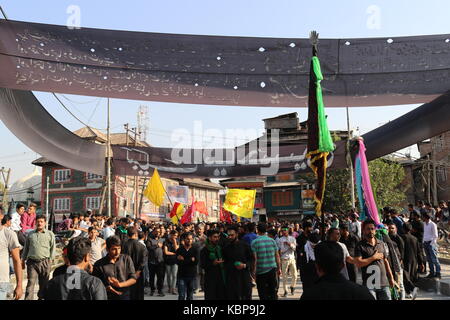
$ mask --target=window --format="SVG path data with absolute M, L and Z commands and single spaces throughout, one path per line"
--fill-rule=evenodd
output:
M 103 179 L 103 176 L 95 174 L 89 173 L 87 173 L 86 176 L 86 180 L 98 180 Z
M 292 206 L 293 204 L 293 195 L 292 191 L 286 191 L 284 192 L 273 192 L 272 195 L 272 202 L 273 206 Z
M 443 149 L 444 145 L 444 141 L 442 135 L 441 135 L 437 137 L 434 143 L 434 148 L 436 152 L 441 152 Z
M 86 197 L 86 209 L 90 209 L 92 210 L 96 209 L 100 209 L 100 198 L 99 196 L 95 196 L 93 197 Z
M 437 178 L 438 182 L 446 182 L 447 180 L 447 176 L 446 167 L 445 166 L 441 166 L 436 169 Z
M 58 169 L 54 171 L 54 183 L 65 182 L 71 181 L 70 180 L 70 176 L 71 170 L 69 169 Z
M 53 207 L 55 212 L 63 212 L 70 211 L 71 203 L 71 199 L 69 198 L 55 198 L 53 201 Z

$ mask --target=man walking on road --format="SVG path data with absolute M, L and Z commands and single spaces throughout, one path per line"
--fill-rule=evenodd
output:
M 5 226 L 0 226 L 0 286 L 3 284 L 8 284 L 8 286 L 10 282 L 9 265 L 9 256 L 11 255 L 13 262 L 14 266 L 14 270 L 16 277 L 16 287 L 14 291 L 14 299 L 18 300 L 22 297 L 23 293 L 22 284 L 22 271 L 20 257 L 20 252 L 21 246 L 19 243 L 16 233 Z M 0 292 L 0 300 L 6 300 L 6 292 Z M 0 219 L 2 215 L 0 211 Z
M 375 236 L 376 232 L 376 223 L 370 220 L 365 220 L 362 225 L 363 240 L 359 242 L 355 250 L 355 261 L 357 266 L 361 268 L 362 273 L 363 285 L 367 286 L 372 295 L 378 300 L 391 300 L 391 295 L 389 286 L 394 287 L 394 278 L 387 258 L 388 256 L 388 252 L 387 245 L 383 242 L 379 241 Z M 371 276 L 375 271 L 375 277 Z
M 260 223 L 257 228 L 258 232 L 258 237 L 252 242 L 251 247 L 254 254 L 254 259 L 255 261 L 253 269 L 253 274 L 256 279 L 258 293 L 260 300 L 277 300 L 277 274 L 281 275 L 281 267 L 280 256 L 278 251 L 278 247 L 275 241 L 266 235 L 266 226 L 264 223 Z
M 129 239 L 122 246 L 123 250 L 123 254 L 130 256 L 133 261 L 136 279 L 136 283 L 130 287 L 130 300 L 144 300 L 144 281 L 143 272 L 145 264 L 148 258 L 148 254 L 145 246 L 140 243 L 138 239 L 138 231 L 136 227 L 128 227 L 127 232 Z
M 36 230 L 32 231 L 28 234 L 22 254 L 22 268 L 24 269 L 26 263 L 27 269 L 27 274 L 28 280 L 26 289 L 25 300 L 34 300 L 34 288 L 37 281 L 38 281 L 39 285 L 38 299 L 42 299 L 42 292 L 49 280 L 52 261 L 55 256 L 55 237 L 52 231 L 46 229 L 46 220 L 45 216 L 41 215 L 36 218 Z
M 288 274 L 292 275 L 291 276 L 291 280 L 290 291 L 291 295 L 294 295 L 295 288 L 297 280 L 297 272 L 295 256 L 296 244 L 296 239 L 289 235 L 289 229 L 287 226 L 282 228 L 282 237 L 277 239 L 277 244 L 280 251 L 281 261 L 281 268 L 283 281 L 284 293 L 283 297 L 287 297 L 288 293 Z
M 424 226 L 424 233 L 423 242 L 427 260 L 429 265 L 430 273 L 426 278 L 441 278 L 441 269 L 439 261 L 437 257 L 437 245 L 438 233 L 437 226 L 432 220 L 431 222 L 431 217 L 429 213 L 424 213 L 422 216 L 425 223 Z
M 130 300 L 130 287 L 136 283 L 136 276 L 133 262 L 130 256 L 121 254 L 121 239 L 117 236 L 111 236 L 106 241 L 108 255 L 97 261 L 94 266 L 93 275 L 99 278 L 107 289 L 108 300 Z
M 227 278 L 226 289 L 226 295 L 228 300 L 252 300 L 252 286 L 251 273 L 253 261 L 253 254 L 249 245 L 244 241 L 238 239 L 238 230 L 236 226 L 232 226 L 227 228 L 227 231 L 229 242 L 223 249 L 224 265 Z
M 222 249 L 219 244 L 219 230 L 213 229 L 208 231 L 208 238 L 205 243 L 205 245 L 200 254 L 200 262 L 201 266 L 205 271 L 205 300 L 221 300 L 225 299 L 225 269 L 223 264 L 224 262 L 222 253 Z

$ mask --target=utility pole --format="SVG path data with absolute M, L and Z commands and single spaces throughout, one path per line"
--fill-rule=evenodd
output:
M 427 158 L 427 199 L 430 204 L 431 202 L 431 175 L 430 160 L 430 156 L 428 153 Z
M 3 166 L 0 170 L 1 171 L 4 184 L 4 186 L 2 196 L 2 200 L 3 204 L 4 212 L 8 212 L 9 202 L 8 204 L 7 195 L 8 187 L 11 170 L 11 169 L 6 170 Z M 6 172 L 6 176 L 5 178 L 5 174 Z
M 49 178 L 51 177 L 47 176 L 46 179 L 46 215 L 47 219 L 51 222 L 51 219 L 49 217 Z M 48 228 L 48 223 L 47 225 L 47 230 Z
M 350 176 L 351 196 L 352 209 L 353 208 L 355 208 L 355 194 L 354 177 L 353 166 L 350 153 L 350 143 L 352 136 L 351 138 L 350 126 L 349 113 L 349 109 L 350 108 L 346 107 L 347 125 L 348 136 L 347 145 L 347 154 L 346 159 L 347 157 L 347 165 L 349 166 Z
M 434 145 L 432 145 L 431 152 L 431 159 L 433 178 L 433 205 L 438 205 L 437 186 L 436 167 L 436 163 L 435 150 Z
M 134 193 L 134 201 L 133 212 L 134 218 L 138 218 L 139 212 L 138 194 L 139 188 L 138 183 L 139 179 L 136 175 L 133 180 L 134 180 L 134 187 L 133 185 Z M 140 135 L 136 127 L 129 129 L 129 125 L 128 123 L 123 125 L 126 131 L 126 143 L 128 146 L 128 135 L 130 131 L 134 136 L 134 141 L 133 146 L 137 146 L 138 139 L 138 135 Z
M 107 213 L 108 217 L 112 217 L 111 210 L 111 156 L 110 154 L 111 150 L 110 129 L 110 100 L 108 97 L 107 104 Z

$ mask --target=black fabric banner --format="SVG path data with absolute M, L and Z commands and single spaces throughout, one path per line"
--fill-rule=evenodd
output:
M 306 157 L 306 143 L 264 148 L 259 145 L 252 149 L 252 144 L 232 149 L 180 149 L 147 147 L 113 146 L 113 173 L 121 175 L 151 176 L 156 167 L 161 176 L 169 178 L 219 178 L 265 176 L 270 176 L 282 173 L 294 173 L 310 171 Z M 328 156 L 328 164 L 330 168 L 345 168 L 345 141 L 338 141 L 336 151 Z
M 165 34 L 83 28 L 71 30 L 64 26 L 0 20 L 0 87 L 128 99 L 216 105 L 286 107 L 307 107 L 310 50 L 309 39 L 266 38 Z M 449 89 L 450 67 L 450 47 L 448 34 L 410 37 L 359 39 L 321 39 L 319 44 L 321 55 L 322 71 L 324 75 L 323 91 L 325 107 L 375 106 L 420 103 L 429 102 Z

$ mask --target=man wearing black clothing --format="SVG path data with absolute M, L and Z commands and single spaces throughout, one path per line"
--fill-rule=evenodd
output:
M 201 266 L 205 271 L 205 300 L 223 300 L 225 297 L 225 272 L 223 264 L 224 262 L 222 254 L 222 248 L 218 245 L 219 239 L 219 231 L 214 229 L 208 231 L 208 238 L 205 243 L 205 245 L 200 254 L 200 262 Z
M 97 261 L 94 265 L 93 275 L 97 277 L 102 281 L 106 288 L 108 296 L 108 300 L 130 300 L 130 287 L 136 283 L 136 276 L 133 262 L 130 256 L 121 254 L 121 242 L 119 237 L 115 236 L 111 236 L 106 241 L 108 254 L 104 257 Z
M 347 248 L 349 253 L 352 258 L 355 257 L 355 249 L 360 240 L 358 236 L 354 234 L 349 232 L 349 227 L 348 223 L 342 223 L 341 225 L 340 223 L 340 228 L 341 236 L 339 242 L 343 243 Z M 349 280 L 355 283 L 356 283 L 357 275 L 357 269 L 356 265 L 348 263 L 346 265 L 349 278 Z
M 424 228 L 424 223 L 425 222 L 421 221 L 421 217 L 419 213 L 415 212 L 412 213 L 412 218 L 410 222 L 412 228 L 410 234 L 414 236 L 418 241 L 420 249 L 419 252 L 421 256 L 421 261 L 423 261 L 423 267 L 421 270 L 417 270 L 421 273 L 426 273 L 426 260 L 423 246 Z
M 304 268 L 306 264 L 305 252 L 304 249 L 310 235 L 313 230 L 313 224 L 309 221 L 304 221 L 303 224 L 303 232 L 298 236 L 296 240 L 297 244 L 296 250 L 297 256 L 297 269 L 300 270 L 300 277 L 302 282 L 304 281 L 303 276 L 304 272 Z
M 146 243 L 148 254 L 149 280 L 151 292 L 150 295 L 153 296 L 155 292 L 155 276 L 156 278 L 156 288 L 158 291 L 158 296 L 162 297 L 166 295 L 162 292 L 165 275 L 165 267 L 163 255 L 163 247 L 164 239 L 160 238 L 161 233 L 159 229 L 154 228 Z
M 101 280 L 94 276 L 89 275 L 85 270 L 90 263 L 90 258 L 91 244 L 89 239 L 78 237 L 70 240 L 67 249 L 67 255 L 70 265 L 65 273 L 57 276 L 50 280 L 44 290 L 43 295 L 44 300 L 107 300 L 107 292 Z
M 147 259 L 147 251 L 145 247 L 138 241 L 138 230 L 134 227 L 128 227 L 127 232 L 129 238 L 122 247 L 123 247 L 123 254 L 129 255 L 133 261 L 137 283 L 130 287 L 130 296 L 131 300 L 144 300 L 144 281 L 143 272 Z
M 226 294 L 227 299 L 232 300 L 252 300 L 252 283 L 251 276 L 252 264 L 254 263 L 253 254 L 249 245 L 245 242 L 238 239 L 238 231 L 236 227 L 230 226 L 227 231 L 229 241 L 223 250 L 225 272 L 227 277 Z
M 421 248 L 420 247 L 416 237 L 412 236 L 410 233 L 411 229 L 411 225 L 408 223 L 404 225 L 404 229 L 405 233 L 402 237 L 404 241 L 404 260 L 403 258 L 404 283 L 406 294 L 410 296 L 413 299 L 415 299 L 417 294 L 417 289 L 415 283 L 418 279 L 418 269 L 423 269 L 423 263 L 422 256 L 420 253 Z
M 124 245 L 126 241 L 127 241 L 129 237 L 128 236 L 127 225 L 128 227 L 128 219 L 126 218 L 121 218 L 119 223 L 121 224 L 116 228 L 115 232 L 116 236 L 118 236 L 121 241 L 122 245 Z
M 193 236 L 191 233 L 187 233 L 182 236 L 183 244 L 176 252 L 178 267 L 178 272 L 177 276 L 178 280 L 178 293 L 179 295 L 178 300 L 193 300 L 194 283 L 197 271 L 198 257 L 198 252 L 192 247 L 193 241 Z
M 363 240 L 359 242 L 355 249 L 355 259 L 357 266 L 361 268 L 362 273 L 363 285 L 367 286 L 372 295 L 378 300 L 391 300 L 391 295 L 389 286 L 394 287 L 394 279 L 388 259 L 388 249 L 386 243 L 375 238 L 376 230 L 375 221 L 367 220 L 362 223 L 362 230 Z M 372 275 L 376 269 L 375 278 Z
M 319 278 L 316 284 L 303 293 L 301 300 L 375 300 L 367 288 L 345 279 L 340 272 L 344 266 L 344 254 L 341 246 L 337 243 L 333 241 L 325 241 L 316 245 L 314 249 L 316 268 Z

